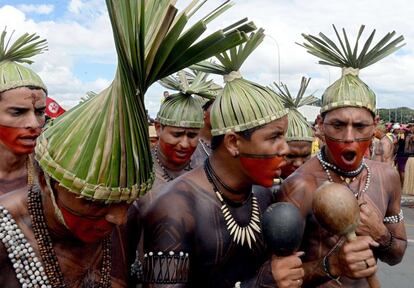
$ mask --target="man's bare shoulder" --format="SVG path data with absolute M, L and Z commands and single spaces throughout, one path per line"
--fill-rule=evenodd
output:
M 184 208 L 194 207 L 195 203 L 201 193 L 202 194 L 206 191 L 199 184 L 199 180 L 202 176 L 199 170 L 203 171 L 201 166 L 179 177 L 172 181 L 167 183 L 151 200 L 147 208 L 147 213 L 153 213 L 157 211 L 169 211 L 172 213 L 181 213 L 178 208 Z
M 295 186 L 299 189 L 300 188 L 305 188 L 312 184 L 316 183 L 318 178 L 325 176 L 325 172 L 322 168 L 317 158 L 315 156 L 305 163 L 300 167 L 283 182 L 282 186 L 284 185 Z
M 393 167 L 390 164 L 383 162 L 365 159 L 366 163 L 369 167 L 371 170 L 372 174 L 378 173 L 379 172 L 386 177 L 394 177 L 398 178 L 398 171 Z
M 366 160 L 366 162 L 369 167 L 371 171 L 371 174 L 374 179 L 374 181 L 381 181 L 382 179 L 382 186 L 386 188 L 386 190 L 388 190 L 392 192 L 394 191 L 396 186 L 400 185 L 400 178 L 397 170 L 388 163 L 377 161 L 370 160 Z
M 319 162 L 316 158 L 312 158 L 298 169 L 283 182 L 280 193 L 277 193 L 277 201 L 282 202 L 290 202 L 296 205 L 301 211 L 304 216 L 310 213 L 312 201 L 314 193 L 324 177 L 326 177 L 324 173 L 326 172 L 321 169 Z
M 0 206 L 1 206 L 7 209 L 11 214 L 16 222 L 19 222 L 20 218 L 27 217 L 27 188 L 25 187 L 24 189 L 20 189 L 0 196 Z

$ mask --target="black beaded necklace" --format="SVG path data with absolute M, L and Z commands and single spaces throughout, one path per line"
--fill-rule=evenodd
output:
M 46 224 L 44 215 L 40 189 L 37 185 L 30 185 L 28 193 L 28 211 L 31 218 L 34 235 L 38 245 L 44 268 L 50 284 L 55 288 L 64 288 L 68 287 L 65 283 L 63 274 L 60 268 L 57 256 L 53 248 L 53 243 Z M 111 288 L 111 266 L 112 262 L 111 255 L 111 241 L 109 236 L 103 240 L 102 247 L 103 253 L 102 265 L 100 273 L 101 277 L 99 283 L 99 288 Z
M 251 201 L 251 212 L 250 219 L 248 224 L 244 226 L 240 226 L 236 221 L 231 212 L 224 198 L 224 195 L 220 191 L 217 185 L 214 180 L 216 174 L 209 161 L 209 158 L 207 158 L 204 163 L 204 169 L 206 176 L 208 180 L 211 184 L 216 195 L 221 204 L 220 208 L 224 218 L 226 225 L 228 231 L 233 240 L 233 242 L 242 246 L 247 244 L 250 250 L 254 244 L 260 236 L 261 232 L 261 223 L 259 206 L 258 201 L 256 197 L 253 193 L 253 191 L 250 193 L 248 198 L 242 205 L 249 200 Z

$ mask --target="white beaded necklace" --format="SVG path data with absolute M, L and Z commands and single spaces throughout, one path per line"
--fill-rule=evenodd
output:
M 14 220 L 8 210 L 1 206 L 0 207 L 0 237 L 3 244 L 6 249 L 13 268 L 16 274 L 16 277 L 21 285 L 28 288 L 34 287 L 47 288 L 53 287 L 49 283 L 49 282 L 42 264 L 36 256 L 34 250 L 19 227 Z
M 367 169 L 367 176 L 366 181 L 364 187 L 361 191 L 358 191 L 353 193 L 356 198 L 358 199 L 360 195 L 366 193 L 370 185 L 371 179 L 371 171 L 368 165 L 363 160 L 362 166 Z M 317 154 L 317 159 L 318 159 L 326 174 L 330 182 L 334 182 L 329 169 L 327 165 L 326 164 L 327 162 L 323 160 L 320 153 Z M 349 183 L 346 180 L 347 185 L 347 187 Z

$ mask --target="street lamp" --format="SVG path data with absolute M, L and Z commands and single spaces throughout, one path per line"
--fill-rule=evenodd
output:
M 281 84 L 280 77 L 280 70 L 281 72 L 280 63 L 280 50 L 279 45 L 276 39 L 272 36 L 268 34 L 264 34 L 268 37 L 274 41 L 277 47 L 277 54 L 278 70 L 278 82 L 279 86 Z

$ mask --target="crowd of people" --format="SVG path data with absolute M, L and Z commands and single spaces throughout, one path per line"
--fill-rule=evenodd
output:
M 414 126 L 403 127 L 394 123 L 389 132 L 376 114 L 376 94 L 359 78 L 359 70 L 376 62 L 397 48 L 402 39 L 390 42 L 389 36 L 380 42 L 382 46 L 357 55 L 349 49 L 340 52 L 334 42 L 321 36 L 305 35 L 304 47 L 326 64 L 342 68 L 342 76 L 324 91 L 318 119 L 306 119 L 297 109 L 302 105 L 315 103 L 314 95 L 305 96 L 310 79 L 303 78 L 297 96 L 293 98 L 286 84 L 267 86 L 245 79 L 239 72 L 244 62 L 265 37 L 263 29 L 257 29 L 236 46 L 228 47 L 217 54 L 215 63 L 201 59 L 188 70 L 179 70 L 177 75 L 164 78 L 161 83 L 174 92 L 166 93 L 153 125 L 148 127 L 147 111 L 134 98 L 145 92 L 138 77 L 129 77 L 136 72 L 121 41 L 131 36 L 118 20 L 117 10 L 108 4 L 120 61 L 116 78 L 109 88 L 45 124 L 48 89 L 39 76 L 22 62 L 30 63 L 30 57 L 45 50 L 45 41 L 28 34 L 22 36 L 11 49 L 0 52 L 0 287 L 264 287 L 378 287 L 373 280 L 380 261 L 396 266 L 402 259 L 408 244 L 401 207 L 401 188 L 408 193 L 414 193 Z M 320 187 L 328 182 L 338 183 L 349 189 L 359 208 L 355 239 L 351 241 L 326 229 L 315 217 L 312 202 Z M 269 206 L 279 202 L 289 202 L 299 210 L 305 229 L 299 250 L 289 255 L 274 255 L 264 237 L 262 217 Z M 224 75 L 223 88 L 208 79 L 208 73 Z

